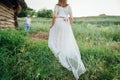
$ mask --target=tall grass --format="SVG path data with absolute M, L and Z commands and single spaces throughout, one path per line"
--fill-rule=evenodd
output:
M 20 19 L 19 26 L 20 24 L 20 29 L 19 31 L 13 30 L 6 30 L 0 31 L 0 79 L 3 80 L 74 80 L 74 77 L 71 71 L 69 71 L 63 67 L 61 65 L 57 59 L 54 56 L 48 47 L 47 40 L 36 40 L 24 35 L 22 22 Z M 87 70 L 85 74 L 81 75 L 79 80 L 120 80 L 120 52 L 120 26 L 118 25 L 101 26 L 89 24 L 81 23 L 73 23 L 73 27 L 72 27 L 74 35 L 81 53 L 82 59 L 84 63 Z M 31 28 L 30 33 L 42 31 L 48 33 L 50 24 L 50 19 L 32 19 L 34 20 L 31 26 Z M 46 20 L 47 22 L 45 23 L 42 21 Z

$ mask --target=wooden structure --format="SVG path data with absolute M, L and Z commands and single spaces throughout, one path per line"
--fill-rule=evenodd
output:
M 26 8 L 27 8 L 27 6 L 25 2 L 23 1 L 25 0 L 0 0 L 0 28 L 9 28 L 7 27 L 12 28 L 12 27 L 17 28 L 18 27 L 17 16 L 17 14 L 19 14 L 21 10 L 21 7 Z

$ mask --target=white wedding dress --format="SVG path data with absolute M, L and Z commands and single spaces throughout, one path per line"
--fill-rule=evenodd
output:
M 74 76 L 76 79 L 77 80 L 78 80 L 80 75 L 84 73 L 86 70 L 82 61 L 81 58 L 80 52 L 75 39 L 73 34 L 71 26 L 69 20 L 67 21 L 64 20 L 65 17 L 65 19 L 68 19 L 68 14 L 71 13 L 72 13 L 71 7 L 68 4 L 68 6 L 64 8 L 57 5 L 56 5 L 54 10 L 56 10 L 58 14 L 58 15 L 52 28 L 50 29 L 49 34 L 48 45 L 51 50 L 56 57 L 57 57 L 59 61 L 62 65 L 64 67 L 73 72 Z M 64 18 L 60 18 L 61 16 L 64 17 Z

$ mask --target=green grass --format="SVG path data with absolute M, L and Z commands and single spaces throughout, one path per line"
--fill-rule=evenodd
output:
M 91 16 L 87 17 L 83 17 L 77 18 L 73 21 L 76 23 L 84 23 L 89 24 L 89 23 L 94 25 L 101 26 L 105 26 L 116 25 L 120 25 L 120 16 Z
M 19 19 L 19 23 L 20 27 L 18 31 L 14 30 L 4 30 L 0 31 L 0 79 L 3 80 L 74 80 L 74 77 L 71 71 L 69 71 L 63 67 L 61 65 L 50 50 L 48 46 L 47 40 L 42 39 L 38 40 L 33 39 L 30 37 L 24 35 L 22 20 L 24 19 Z M 74 22 L 72 27 L 74 35 L 81 53 L 82 59 L 84 63 L 87 70 L 85 74 L 81 75 L 79 80 L 120 80 L 120 30 L 120 26 L 112 24 L 104 26 L 103 25 L 99 26 L 99 28 L 97 24 L 84 23 L 76 23 Z M 36 32 L 44 32 L 48 33 L 49 31 L 49 27 L 51 23 L 51 19 L 42 19 L 36 18 L 38 19 L 32 19 L 33 21 L 31 27 L 30 34 Z M 79 22 L 79 19 L 74 19 L 76 20 Z

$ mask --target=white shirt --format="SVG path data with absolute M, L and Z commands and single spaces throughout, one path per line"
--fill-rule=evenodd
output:
M 31 18 L 26 17 L 25 20 L 25 24 L 26 24 L 30 25 L 31 21 Z

